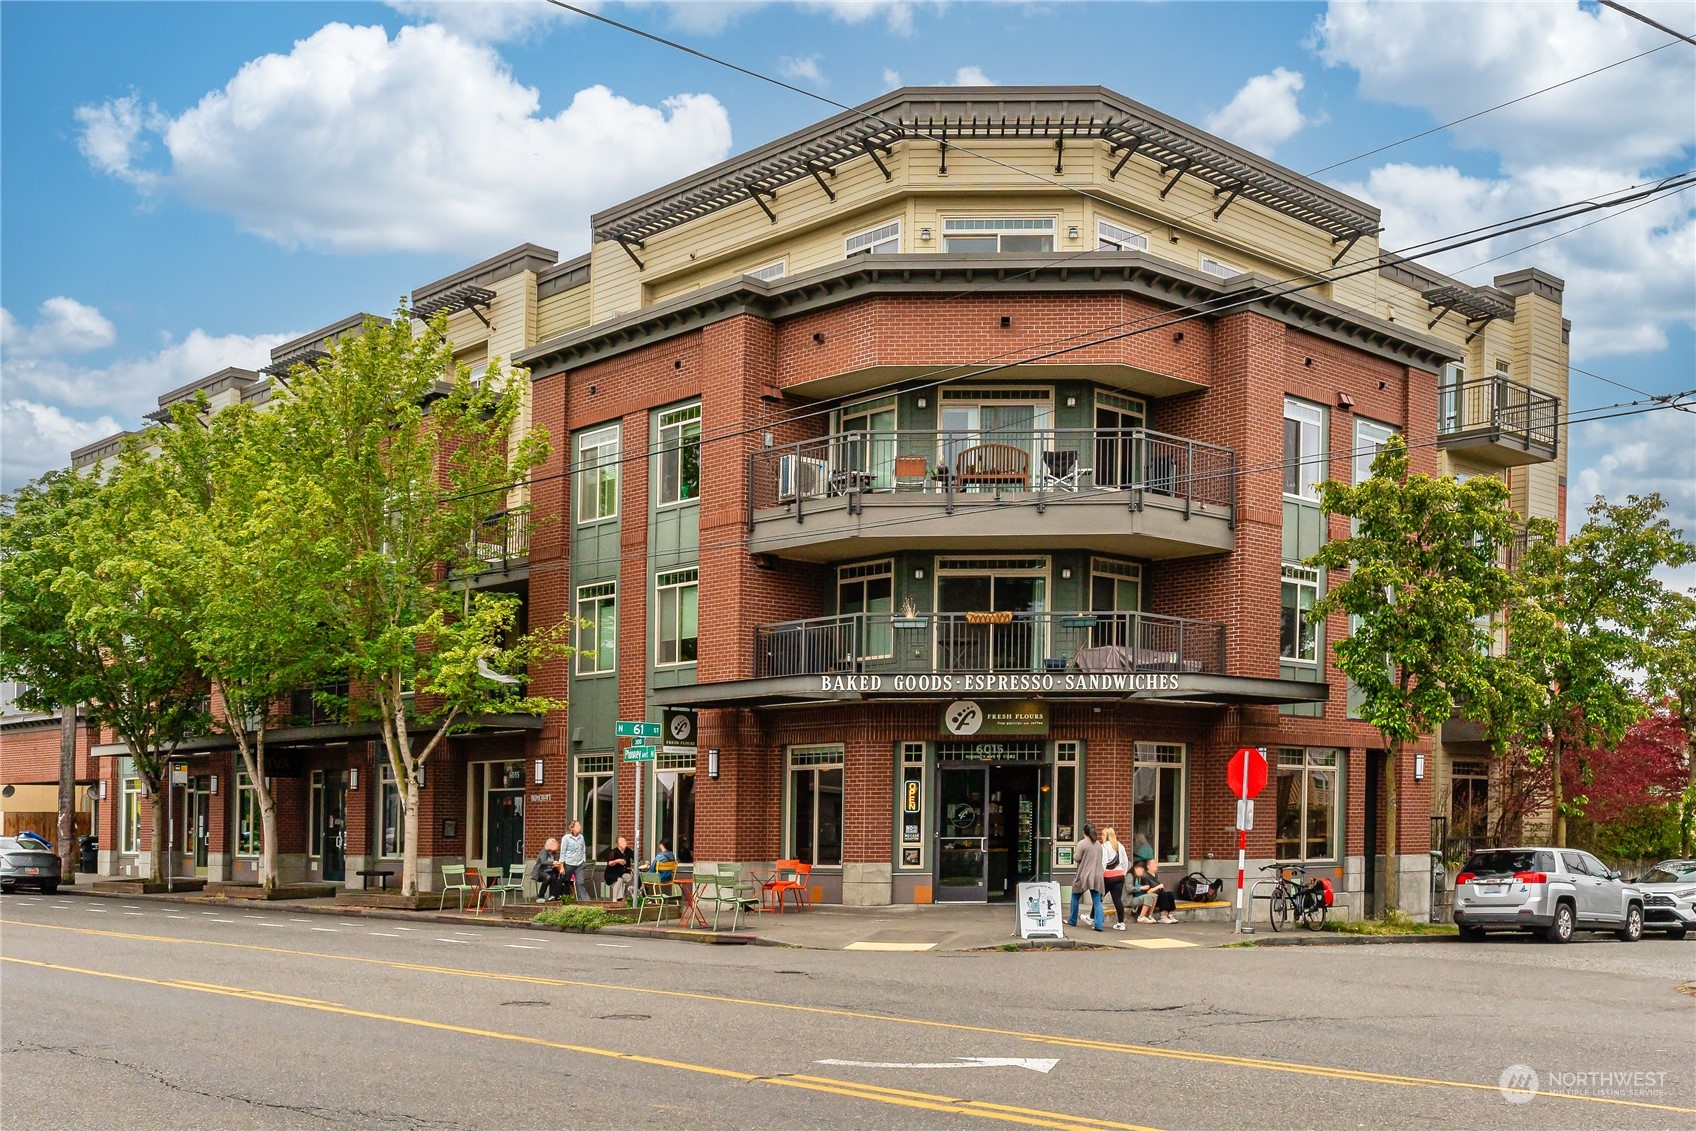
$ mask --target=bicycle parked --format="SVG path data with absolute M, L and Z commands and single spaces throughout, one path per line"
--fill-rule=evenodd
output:
M 1322 930 L 1332 898 L 1328 882 L 1318 877 L 1309 876 L 1303 865 L 1274 863 L 1264 866 L 1259 870 L 1276 872 L 1269 910 L 1271 926 L 1275 932 L 1282 930 L 1294 918 L 1310 931 Z M 1298 881 L 1297 875 L 1305 878 Z

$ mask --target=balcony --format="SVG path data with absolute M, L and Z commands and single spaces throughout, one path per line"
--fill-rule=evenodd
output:
M 749 457 L 749 552 L 816 561 L 904 548 L 1085 549 L 1164 559 L 1228 552 L 1234 547 L 1235 465 L 1231 449 L 1139 428 L 1014 431 L 853 431 L 757 451 Z
M 1438 396 L 1438 438 L 1440 447 L 1495 466 L 1519 466 L 1553 460 L 1558 451 L 1559 398 L 1500 376 L 1440 386 Z
M 902 617 L 884 613 L 859 613 L 755 626 L 755 678 L 846 674 L 1146 672 L 1224 675 L 1225 631 L 1221 623 L 1138 613 L 1112 612 L 953 612 Z
M 473 578 L 473 585 L 494 585 L 527 577 L 530 536 L 530 512 L 526 509 L 496 512 L 479 523 L 474 539 L 467 545 L 468 566 L 455 572 L 455 576 Z

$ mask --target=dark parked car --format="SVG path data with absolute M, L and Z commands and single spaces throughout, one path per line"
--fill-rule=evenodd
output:
M 22 841 L 15 837 L 0 837 L 0 891 L 11 892 L 20 887 L 33 887 L 47 894 L 55 894 L 61 878 L 60 859 L 55 852 L 42 848 L 33 841 Z

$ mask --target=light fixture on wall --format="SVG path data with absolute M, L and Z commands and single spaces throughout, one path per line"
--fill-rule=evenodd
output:
M 534 784 L 539 785 L 544 784 L 544 761 L 541 759 L 535 759 L 533 764 L 534 768 Z
M 927 399 L 923 397 L 919 397 L 916 403 L 918 408 L 922 409 L 927 407 Z
M 923 580 L 925 576 L 925 572 L 922 568 L 914 569 L 914 576 L 915 580 Z
M 1074 241 L 1078 239 L 1080 234 L 1080 230 L 1078 226 L 1074 224 L 1067 227 L 1067 238 Z
M 1066 407 L 1076 407 L 1077 399 L 1075 396 L 1068 396 L 1066 399 Z
M 1061 575 L 1063 579 L 1070 579 L 1072 575 L 1072 570 L 1069 568 L 1063 568 L 1061 571 Z
M 920 242 L 930 242 L 932 239 L 932 231 L 930 227 L 921 227 L 919 233 Z
M 359 768 L 356 766 L 349 769 L 349 791 L 357 791 L 359 784 Z
M 1422 753 L 1415 755 L 1414 781 L 1423 781 L 1425 776 L 1425 755 Z
M 720 750 L 717 748 L 709 748 L 708 753 L 708 777 L 712 780 L 718 780 L 720 775 L 719 766 L 719 760 Z
M 218 775 L 210 775 L 210 795 L 218 795 Z

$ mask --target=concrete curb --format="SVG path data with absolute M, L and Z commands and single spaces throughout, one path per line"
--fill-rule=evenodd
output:
M 1301 935 L 1286 935 L 1237 939 L 1219 945 L 1258 946 L 1333 946 L 1414 943 L 1459 942 L 1459 934 L 1437 933 L 1394 935 L 1354 935 L 1324 932 Z

